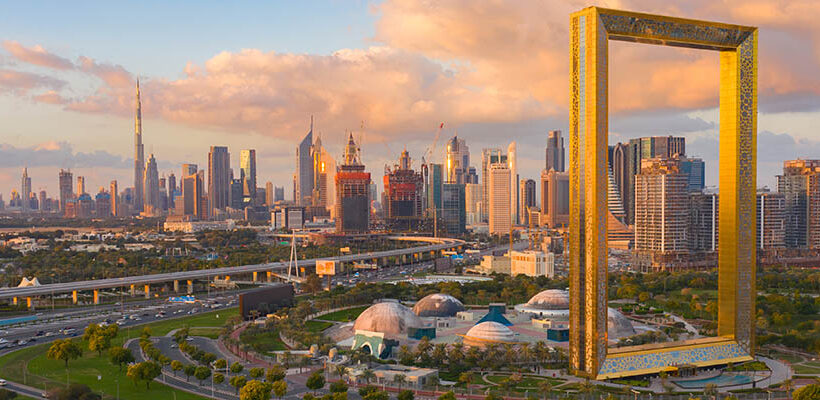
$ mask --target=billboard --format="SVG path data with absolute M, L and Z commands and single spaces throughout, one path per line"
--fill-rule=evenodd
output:
M 336 260 L 316 260 L 316 274 L 322 276 L 336 275 Z
M 243 319 L 253 318 L 275 312 L 281 308 L 292 305 L 294 296 L 294 287 L 290 284 L 278 284 L 254 289 L 239 295 L 239 309 Z

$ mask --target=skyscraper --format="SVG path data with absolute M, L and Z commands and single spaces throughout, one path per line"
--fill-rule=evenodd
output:
M 481 216 L 485 213 L 482 209 L 483 205 L 483 189 L 482 185 L 475 183 L 469 183 L 465 185 L 465 201 L 466 223 L 468 225 L 474 225 L 481 222 Z
M 112 216 L 117 217 L 119 214 L 119 199 L 118 184 L 117 180 L 112 180 L 110 183 L 110 190 L 109 188 L 111 199 L 111 209 L 110 211 Z
M 335 178 L 336 188 L 336 232 L 341 233 L 365 233 L 369 231 L 370 213 L 370 186 L 371 180 L 370 173 L 365 172 L 365 167 L 361 162 L 359 151 L 351 132 L 344 153 L 344 160 Z
M 514 141 L 509 144 L 507 154 L 511 183 L 510 190 L 511 201 L 510 199 L 511 209 L 510 211 L 512 224 L 514 225 L 518 224 L 519 210 L 520 203 L 519 200 L 520 191 L 519 186 L 519 179 L 517 167 L 517 157 L 516 142 Z
M 782 248 L 785 247 L 786 228 L 786 196 L 781 193 L 774 193 L 766 191 L 759 191 L 757 194 L 757 245 L 758 249 Z
M 483 189 L 481 219 L 484 223 L 488 221 L 489 203 L 489 170 L 491 165 L 497 163 L 507 163 L 507 157 L 500 148 L 486 148 L 482 150 L 482 175 L 481 177 Z
M 274 200 L 274 188 L 272 182 L 268 181 L 265 186 L 266 190 L 265 191 L 265 203 L 268 207 L 272 207 L 275 201 Z
M 387 168 L 383 177 L 385 201 L 384 208 L 385 219 L 389 229 L 396 231 L 417 230 L 423 218 L 423 195 L 424 183 L 422 174 L 411 169 L 411 160 L 408 152 L 404 150 L 401 155 L 398 163 L 391 168 Z
M 248 149 L 240 151 L 240 178 L 242 179 L 243 189 L 243 203 L 246 205 L 254 205 L 254 201 L 256 197 L 257 182 L 256 159 L 256 151 L 253 149 Z
M 206 214 L 202 208 L 203 198 L 204 174 L 202 170 L 188 175 L 183 176 L 182 183 L 182 215 L 189 216 L 195 218 L 201 218 Z
M 551 169 L 542 171 L 541 176 L 541 196 L 542 200 L 541 213 L 541 225 L 551 228 L 566 226 L 569 224 L 569 173 L 556 171 Z
M 681 171 L 688 176 L 688 190 L 691 192 L 695 192 L 702 191 L 705 187 L 705 164 L 703 160 L 699 158 L 690 158 L 685 156 L 680 158 Z
M 109 193 L 105 192 L 104 187 L 100 187 L 100 191 L 96 194 L 94 204 L 95 202 L 95 214 L 97 218 L 107 218 L 111 216 L 111 211 L 112 197 Z
M 689 221 L 689 208 L 688 177 L 680 171 L 679 161 L 662 158 L 642 159 L 641 168 L 641 173 L 636 176 L 635 219 L 635 249 L 639 252 L 648 252 L 663 256 L 685 253 L 689 251 L 689 243 L 687 239 L 687 233 Z
M 170 209 L 175 209 L 175 195 L 177 191 L 177 185 L 176 178 L 174 173 L 170 173 L 167 179 L 168 207 Z
M 221 146 L 211 146 L 208 158 L 208 212 L 210 216 L 215 216 L 215 210 L 224 210 L 229 204 L 230 176 L 230 158 L 227 147 Z
M 313 190 L 311 196 L 311 204 L 316 207 L 329 208 L 333 202 L 331 195 L 333 184 L 333 175 L 335 175 L 335 164 L 325 149 L 322 144 L 321 137 L 317 136 L 316 140 L 311 149 L 312 161 Z
M 60 204 L 60 208 L 64 215 L 66 214 L 66 205 L 69 199 L 73 199 L 73 194 L 72 190 L 73 186 L 73 175 L 69 170 L 65 170 L 61 169 L 59 173 Z
M 274 188 L 274 203 L 278 201 L 284 201 L 284 187 L 280 187 L 278 186 Z
M 22 209 L 24 212 L 30 210 L 30 204 L 29 199 L 31 191 L 31 179 L 27 173 L 27 168 L 24 168 L 21 180 L 21 191 L 20 195 L 23 200 Z
M 150 154 L 149 159 L 146 164 L 144 183 L 143 188 L 144 192 L 143 213 L 150 216 L 159 216 L 161 212 L 158 169 L 156 160 L 153 154 Z
M 441 164 L 428 164 L 428 173 L 426 185 L 427 201 L 427 206 L 429 217 L 435 217 L 436 213 L 442 208 L 442 189 L 444 181 L 444 166 Z
M 445 183 L 457 183 L 461 184 L 465 183 L 468 178 L 469 172 L 470 156 L 468 147 L 464 139 L 460 139 L 454 135 L 447 143 L 445 157 L 446 162 Z
M 489 192 L 489 233 L 495 235 L 500 235 L 509 234 L 512 228 L 511 197 L 510 193 L 511 189 L 511 171 L 508 164 L 500 163 L 496 163 L 489 166 L 488 184 Z
M 296 205 L 311 205 L 310 196 L 312 196 L 314 179 L 313 172 L 313 159 L 311 151 L 313 144 L 313 118 L 311 115 L 310 129 L 298 146 L 296 150 L 296 154 L 295 191 L 294 189 Z
M 528 223 L 529 219 L 529 209 L 536 206 L 536 182 L 531 179 L 521 179 L 520 181 L 519 212 L 519 221 L 524 224 Z
M 135 132 L 134 181 L 134 211 L 137 213 L 143 211 L 144 193 L 144 169 L 145 165 L 144 154 L 144 149 L 142 139 L 141 106 L 139 82 L 137 78 L 136 85 L 135 114 Z
M 87 193 L 86 190 L 85 180 L 84 176 L 77 176 L 77 194 L 78 196 L 82 194 Z
M 546 163 L 545 168 L 548 172 L 551 168 L 558 172 L 565 172 L 565 153 L 562 135 L 560 130 L 554 130 L 548 132 L 546 152 Z
M 196 164 L 184 163 L 186 164 L 182 164 L 182 173 L 181 177 L 183 178 L 190 175 L 195 174 L 197 173 L 198 169 L 198 168 L 197 164 Z
M 48 201 L 47 194 L 45 190 L 41 190 L 39 193 L 39 202 L 38 200 L 39 211 L 46 211 L 50 209 L 49 206 Z
M 795 160 L 784 161 L 783 174 L 777 176 L 778 192 L 785 195 L 786 207 L 786 246 L 791 247 L 799 247 L 820 248 L 820 160 L 807 160 L 799 159 Z
M 443 227 L 445 232 L 449 235 L 457 235 L 466 232 L 465 184 L 457 183 L 444 183 L 442 189 L 442 209 L 440 215 L 442 223 L 439 227 Z

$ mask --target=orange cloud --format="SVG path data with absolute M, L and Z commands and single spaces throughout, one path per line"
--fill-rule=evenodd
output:
M 15 41 L 5 40 L 3 44 L 4 49 L 19 60 L 27 63 L 54 69 L 63 70 L 74 69 L 73 63 L 67 59 L 48 52 L 42 47 L 38 45 L 31 47 L 26 47 Z

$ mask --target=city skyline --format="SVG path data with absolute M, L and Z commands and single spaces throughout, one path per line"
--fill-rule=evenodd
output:
M 520 21 L 521 32 L 539 35 L 540 56 L 524 64 L 521 80 L 533 79 L 531 89 L 505 79 L 494 82 L 487 77 L 514 63 L 500 64 L 495 50 L 484 53 L 467 45 L 450 43 L 441 38 L 426 46 L 419 41 L 432 34 L 417 27 L 391 28 L 389 22 L 407 14 L 445 23 L 467 11 L 464 35 L 480 36 L 474 25 L 483 20 L 480 11 L 465 10 L 457 3 L 442 3 L 441 9 L 452 12 L 437 15 L 417 5 L 389 1 L 378 4 L 355 3 L 347 6 L 327 2 L 314 17 L 328 21 L 326 29 L 339 34 L 327 44 L 316 40 L 328 32 L 295 35 L 296 27 L 287 17 L 309 15 L 309 6 L 293 5 L 262 9 L 262 14 L 282 22 L 268 43 L 246 33 L 199 32 L 204 35 L 225 35 L 212 45 L 192 46 L 190 52 L 179 52 L 165 62 L 146 62 L 169 54 L 168 47 L 153 50 L 136 35 L 125 35 L 123 47 L 134 49 L 127 54 L 101 44 L 69 44 L 58 34 L 69 22 L 61 22 L 38 34 L 20 27 L 19 21 L 3 20 L 0 68 L 8 72 L 0 84 L 0 102 L 5 124 L 0 130 L 0 183 L 5 198 L 17 186 L 22 168 L 28 167 L 33 191 L 57 192 L 56 171 L 65 167 L 86 178 L 91 189 L 108 185 L 109 181 L 132 182 L 134 150 L 129 136 L 133 115 L 133 85 L 138 75 L 142 79 L 144 151 L 156 154 L 160 176 L 176 170 L 184 161 L 206 166 L 208 145 L 227 145 L 234 155 L 247 148 L 257 149 L 258 182 L 272 181 L 276 186 L 290 187 L 292 147 L 306 131 L 309 115 L 316 115 L 316 130 L 333 158 L 341 158 L 347 128 L 358 132 L 365 165 L 392 164 L 405 145 L 412 156 L 422 155 L 441 120 L 447 123 L 438 146 L 457 133 L 474 152 L 500 145 L 493 136 L 501 132 L 519 142 L 519 176 L 537 179 L 542 163 L 547 130 L 566 130 L 564 35 L 528 24 L 527 14 L 534 4 L 510 4 L 500 11 Z M 270 76 L 259 70 L 244 71 L 267 90 L 248 94 L 259 98 L 260 116 L 282 112 L 283 120 L 235 119 L 216 112 L 209 121 L 186 120 L 168 111 L 172 107 L 201 117 L 204 113 L 180 103 L 170 84 L 180 85 L 210 101 L 220 99 L 210 85 L 226 84 L 225 67 L 246 67 L 252 60 L 275 66 L 287 59 L 298 59 L 311 73 L 300 77 L 305 81 L 327 73 L 346 73 L 350 79 L 369 79 L 399 93 L 385 113 L 368 114 L 368 105 L 381 104 L 391 96 L 376 89 L 361 91 L 365 103 L 342 102 L 342 111 L 331 110 L 303 85 L 287 88 L 312 100 L 283 110 L 275 102 L 285 89 L 272 82 L 292 75 Z M 812 139 L 811 121 L 817 119 L 817 78 L 780 64 L 778 56 L 791 49 L 779 48 L 770 34 L 761 43 L 760 150 L 759 182 L 773 189 L 781 161 L 820 153 L 820 143 Z M 716 81 L 689 85 L 690 81 L 651 90 L 643 105 L 631 100 L 612 109 L 610 144 L 640 136 L 676 134 L 688 138 L 691 155 L 701 156 L 708 165 L 716 165 L 717 149 Z M 724 5 L 710 8 L 696 2 L 681 13 L 693 19 L 711 11 L 727 21 L 738 15 L 767 31 L 794 38 L 799 27 L 810 28 L 791 7 L 772 18 L 754 9 Z M 717 68 L 717 60 L 696 53 L 664 51 L 641 69 L 654 76 L 664 73 L 658 65 L 675 65 L 692 73 Z M 632 80 L 618 68 L 645 61 L 647 52 L 639 45 L 617 44 L 626 59 L 613 69 L 613 100 L 633 92 Z M 456 105 L 472 101 L 444 96 L 447 89 L 458 88 L 471 78 L 480 92 L 475 101 L 487 102 L 483 113 L 465 112 Z M 384 78 L 389 72 L 433 79 L 436 84 L 417 92 Z M 171 26 L 167 16 L 153 21 L 151 37 L 171 33 L 175 45 L 186 45 L 193 40 Z M 558 33 L 567 22 L 562 11 L 575 7 L 562 1 L 541 5 Z M 79 36 L 109 34 L 117 29 L 92 20 Z M 642 11 L 663 13 L 676 6 L 637 2 L 624 6 Z M 318 81 L 336 96 L 355 93 L 333 82 Z M 353 28 L 326 14 L 341 9 L 356 22 Z M 226 7 L 206 2 L 197 12 L 212 16 Z M 26 5 L 15 5 L 20 21 L 34 17 Z M 510 101 L 498 107 L 498 97 L 489 97 L 490 89 L 498 89 Z M 356 65 L 370 68 L 371 77 L 361 77 L 349 69 Z M 98 8 L 93 16 L 114 15 L 116 5 Z M 520 57 L 527 44 L 514 41 L 511 56 Z M 785 68 L 801 85 L 775 77 Z M 226 109 L 250 107 L 232 98 L 226 100 Z M 454 64 L 454 60 L 472 65 L 474 77 Z M 707 185 L 716 185 L 716 171 L 707 169 Z M 537 61 L 543 63 L 544 71 L 529 72 Z M 261 21 L 250 21 L 249 29 L 260 29 Z M 808 53 L 806 66 L 819 63 Z M 555 83 L 555 89 L 545 88 L 545 82 Z M 239 170 L 236 156 L 230 168 Z M 76 15 L 78 22 L 92 17 Z M 542 58 L 555 52 L 555 60 Z M 812 34 L 801 39 L 814 41 Z M 795 23 L 785 27 L 783 20 Z

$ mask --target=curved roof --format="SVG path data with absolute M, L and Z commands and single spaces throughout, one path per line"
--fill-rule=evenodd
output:
M 558 289 L 548 289 L 543 291 L 542 291 L 532 297 L 527 304 L 531 307 L 546 310 L 554 310 L 569 309 L 569 294 L 567 291 Z
M 623 315 L 620 311 L 612 308 L 608 308 L 607 328 L 608 336 L 612 339 L 634 335 L 636 332 L 630 320 Z
M 413 327 L 419 328 L 423 326 L 422 321 L 414 314 L 410 308 L 404 306 L 397 302 L 381 302 L 371 306 L 359 315 L 354 324 L 353 329 L 369 331 L 395 335 L 402 335 L 407 333 L 407 327 Z
M 420 317 L 454 317 L 458 312 L 466 310 L 463 303 L 456 298 L 450 295 L 437 293 L 428 295 L 417 302 L 412 309 L 414 313 Z
M 505 342 L 507 343 L 516 341 L 514 332 L 503 324 L 492 321 L 486 321 L 473 326 L 464 336 L 466 341 L 474 340 L 478 342 Z

